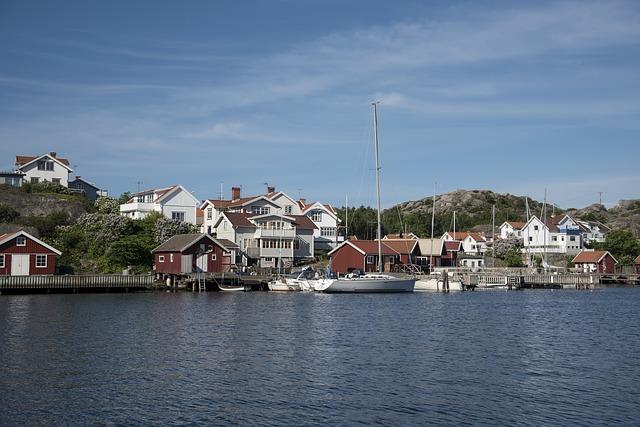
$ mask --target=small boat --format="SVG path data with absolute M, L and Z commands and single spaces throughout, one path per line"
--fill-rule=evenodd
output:
M 445 278 L 445 276 L 440 274 L 432 274 L 430 275 L 418 276 L 414 290 L 417 291 L 432 291 L 436 292 L 457 291 L 464 291 L 464 286 L 461 280 L 450 274 Z
M 227 292 L 244 292 L 249 291 L 252 289 L 248 286 L 244 285 L 228 285 L 218 284 L 218 288 L 222 291 Z
M 314 290 L 316 280 L 313 271 L 306 269 L 295 277 L 282 276 L 269 282 L 268 285 L 270 291 L 310 291 Z

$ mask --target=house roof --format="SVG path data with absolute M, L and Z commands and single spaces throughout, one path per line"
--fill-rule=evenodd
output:
M 384 244 L 388 246 L 397 252 L 401 254 L 408 254 L 413 252 L 418 244 L 418 240 L 414 239 L 383 239 Z
M 470 233 L 466 232 L 448 232 L 445 234 L 447 234 L 453 238 L 453 240 L 461 241 L 465 239 L 468 235 Z
M 231 223 L 233 226 L 242 227 L 256 228 L 256 225 L 251 222 L 249 218 L 253 215 L 245 213 L 225 212 L 224 215 Z
M 207 234 L 195 233 L 189 234 L 181 234 L 175 235 L 151 251 L 154 252 L 182 252 L 203 238 L 205 238 L 224 249 L 228 248 L 217 240 Z
M 635 260 L 635 262 L 636 264 L 640 264 L 640 256 L 638 256 Z
M 224 248 L 228 250 L 231 249 L 239 249 L 239 245 L 227 239 L 216 239 Z
M 617 260 L 607 251 L 596 251 L 584 250 L 578 254 L 573 260 L 574 263 L 599 263 L 605 256 L 609 255 L 613 259 L 616 264 Z
M 444 243 L 445 249 L 447 252 L 452 251 L 459 251 L 461 250 L 462 242 L 453 240 L 455 241 L 445 241 Z
M 507 221 L 502 225 L 506 224 L 510 225 L 512 228 L 517 229 L 522 229 L 526 224 L 526 222 L 521 222 Z
M 53 153 L 47 153 L 37 156 L 28 156 L 16 155 L 16 164 L 21 168 L 28 164 L 29 164 L 45 156 L 50 158 L 57 162 L 70 171 L 71 171 L 70 164 L 69 160 L 64 158 L 59 158 Z
M 0 171 L 0 176 L 22 176 L 26 175 L 26 173 L 19 171 Z
M 356 240 L 354 241 L 346 241 L 341 244 L 337 247 L 328 253 L 330 255 L 336 252 L 346 245 L 348 245 L 354 248 L 359 251 L 363 255 L 378 255 L 378 242 L 375 240 Z M 381 249 L 382 255 L 399 255 L 399 253 L 392 248 L 387 246 L 386 242 L 381 242 Z
M 36 238 L 23 230 L 19 230 L 19 231 L 11 233 L 5 233 L 0 236 L 0 245 L 1 245 L 19 236 L 23 236 L 34 241 L 39 244 L 45 247 L 58 255 L 62 255 L 60 251 L 44 242 Z
M 77 181 L 81 181 L 87 185 L 92 187 L 96 190 L 100 190 L 101 189 L 94 184 L 80 177 L 76 176 L 74 180 L 69 182 L 69 184 L 71 184 Z
M 289 216 L 293 218 L 294 218 L 294 224 L 297 228 L 302 229 L 306 229 L 313 230 L 318 229 L 318 228 L 312 220 L 308 217 L 304 215 L 287 215 Z
M 131 200 L 135 197 L 152 193 L 158 196 L 158 198 L 159 198 L 167 193 L 176 187 L 178 186 L 176 185 L 172 185 L 172 186 L 155 189 L 150 189 L 134 193 L 131 194 Z
M 444 242 L 442 239 L 434 238 L 426 238 L 424 239 L 418 239 L 419 246 L 420 252 L 422 256 L 439 256 L 442 254 L 444 246 Z

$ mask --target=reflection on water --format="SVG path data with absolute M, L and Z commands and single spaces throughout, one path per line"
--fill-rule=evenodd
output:
M 177 423 L 274 425 L 375 423 L 388 425 L 453 424 L 467 423 L 500 425 L 635 424 L 640 418 L 640 322 L 637 311 L 640 289 L 620 288 L 593 292 L 549 291 L 464 293 L 458 294 L 334 295 L 293 293 L 124 294 L 3 296 L 0 301 L 0 424 L 158 424 Z

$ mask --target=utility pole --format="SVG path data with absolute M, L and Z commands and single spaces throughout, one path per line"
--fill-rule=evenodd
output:
M 137 190 L 138 194 L 141 190 L 140 191 L 141 187 L 141 184 L 143 184 L 143 182 L 139 180 L 136 182 L 137 186 Z
M 347 240 L 349 235 L 348 232 L 348 195 L 346 195 L 345 198 L 345 241 Z
M 493 204 L 492 209 L 492 268 L 495 268 L 495 204 Z
M 599 204 L 602 205 L 602 196 L 603 192 L 601 190 L 599 193 L 598 191 L 599 197 Z

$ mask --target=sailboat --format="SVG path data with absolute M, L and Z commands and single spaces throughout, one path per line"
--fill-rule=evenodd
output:
M 388 275 L 383 273 L 383 267 L 381 233 L 380 181 L 379 145 L 378 140 L 378 126 L 377 103 L 373 102 L 375 158 L 377 205 L 377 231 L 378 259 L 378 272 L 374 274 L 367 274 L 360 276 L 353 275 L 336 279 L 327 278 L 313 282 L 314 290 L 329 293 L 386 293 L 413 292 L 415 282 L 415 278 L 400 278 Z

